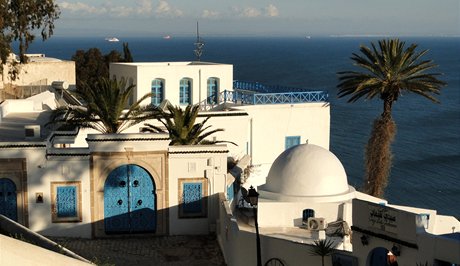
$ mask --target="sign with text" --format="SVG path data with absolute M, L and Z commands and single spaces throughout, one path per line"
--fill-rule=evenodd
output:
M 384 206 L 382 206 L 368 205 L 369 213 L 369 225 L 372 227 L 377 228 L 383 231 L 393 233 L 397 233 L 397 226 L 396 211 L 390 209 Z

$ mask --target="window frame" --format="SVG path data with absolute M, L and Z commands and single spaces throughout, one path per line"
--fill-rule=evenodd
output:
M 292 147 L 299 145 L 301 142 L 301 136 L 285 136 L 285 150 L 286 150 Z M 295 139 L 296 144 L 292 144 L 294 141 Z
M 211 77 L 207 79 L 207 98 L 206 102 L 209 104 L 217 104 L 218 100 L 219 90 L 219 85 L 220 81 L 219 78 L 215 77 Z M 215 96 L 211 98 L 212 94 L 213 96 L 215 93 Z
M 192 104 L 191 100 L 192 92 L 191 87 L 192 89 L 192 79 L 190 78 L 182 78 L 179 82 L 179 101 L 180 105 L 188 105 Z
M 165 86 L 165 81 L 164 79 L 156 78 L 152 80 L 151 85 L 151 93 L 153 94 L 151 98 L 151 104 L 155 105 L 156 106 L 160 105 L 163 100 L 164 100 Z M 159 90 L 160 97 L 158 98 L 157 96 Z M 157 83 L 158 81 L 158 85 Z
M 51 205 L 52 223 L 80 222 L 82 221 L 82 206 L 81 185 L 81 181 L 69 181 L 67 182 L 51 182 Z M 76 212 L 74 216 L 60 217 L 58 213 L 58 187 L 75 187 L 75 206 Z
M 179 207 L 178 218 L 207 218 L 207 204 L 208 190 L 208 186 L 206 178 L 178 178 L 178 202 Z M 198 212 L 187 212 L 184 208 L 184 200 L 183 196 L 184 190 L 184 184 L 201 184 L 201 199 L 200 197 L 201 210 Z

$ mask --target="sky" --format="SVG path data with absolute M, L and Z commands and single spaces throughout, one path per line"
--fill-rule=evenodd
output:
M 211 36 L 290 36 L 341 35 L 386 35 L 419 36 L 435 35 L 460 36 L 460 0 L 295 0 L 127 0 L 56 0 L 62 12 L 56 23 L 55 36 L 90 36 L 151 37 L 168 35 L 175 36 L 194 36 L 196 31 L 196 22 L 199 21 L 201 35 Z

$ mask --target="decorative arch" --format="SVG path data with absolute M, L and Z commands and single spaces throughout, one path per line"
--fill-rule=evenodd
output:
M 369 253 L 367 258 L 366 265 L 371 266 L 385 266 L 392 265 L 388 263 L 389 250 L 385 248 L 381 247 L 377 247 L 377 248 L 372 249 Z
M 151 175 L 143 168 L 135 164 L 126 164 L 117 167 L 109 174 L 104 184 L 104 226 L 106 234 L 115 233 L 136 233 L 155 232 L 157 211 L 156 204 L 156 193 L 155 184 Z
M 96 153 L 92 155 L 91 178 L 91 205 L 93 210 L 91 219 L 92 221 L 92 233 L 94 237 L 102 237 L 110 235 L 112 233 L 107 234 L 105 228 L 105 208 L 104 204 L 105 190 L 105 186 L 107 179 L 111 173 L 119 167 L 125 165 L 136 165 L 146 171 L 150 177 L 155 187 L 156 199 L 155 198 L 156 220 L 156 226 L 155 230 L 142 230 L 127 232 L 124 233 L 142 233 L 140 232 L 154 233 L 157 235 L 164 235 L 168 233 L 168 226 L 167 222 L 168 214 L 167 160 L 166 162 L 166 152 L 134 152 L 128 156 L 126 152 L 108 153 Z
M 8 182 L 10 186 L 14 184 L 14 189 L 15 199 L 9 199 L 15 201 L 16 209 L 16 218 L 12 219 L 27 227 L 29 226 L 28 219 L 29 215 L 28 214 L 29 204 L 27 204 L 28 193 L 27 190 L 27 184 L 28 180 L 27 175 L 27 163 L 26 159 L 22 158 L 15 159 L 0 159 L 0 179 L 8 180 L 10 181 L 3 181 L 4 183 Z M 0 203 L 0 209 L 2 204 L 4 202 Z M 11 193 L 10 197 L 14 195 Z M 8 197 L 8 193 L 5 195 Z

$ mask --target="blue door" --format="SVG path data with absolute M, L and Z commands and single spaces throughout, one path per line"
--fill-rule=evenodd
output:
M 378 247 L 378 248 L 373 249 L 368 256 L 368 264 L 366 265 L 373 266 L 385 266 L 389 265 L 387 262 L 388 251 L 387 249 L 382 247 Z
M 153 181 L 148 172 L 142 168 L 136 165 L 123 165 L 113 170 L 109 175 L 105 182 L 104 189 L 104 220 L 106 233 L 123 233 L 146 232 L 154 232 L 156 228 L 156 216 L 155 189 Z
M 16 190 L 16 186 L 13 181 L 7 178 L 0 178 L 0 214 L 1 214 L 15 221 L 17 221 L 17 203 Z

